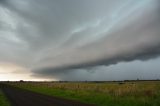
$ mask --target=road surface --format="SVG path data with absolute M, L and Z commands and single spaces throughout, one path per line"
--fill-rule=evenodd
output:
M 2 89 L 10 101 L 12 105 L 13 106 L 93 106 L 95 105 L 86 104 L 71 100 L 68 100 L 56 97 L 49 96 L 33 92 L 16 88 L 6 85 L 0 85 Z

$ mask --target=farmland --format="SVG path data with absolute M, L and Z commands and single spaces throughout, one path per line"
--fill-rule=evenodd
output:
M 0 90 L 0 106 L 10 106 L 10 104 L 6 97 L 5 96 L 1 89 Z
M 160 106 L 160 81 L 135 81 L 130 82 L 125 82 L 121 83 L 117 82 L 105 82 L 101 83 L 89 82 L 12 82 L 8 84 L 10 85 L 27 90 L 33 91 L 39 93 L 52 96 L 55 96 L 68 99 L 79 101 L 81 102 L 94 104 L 100 106 L 149 106 Z

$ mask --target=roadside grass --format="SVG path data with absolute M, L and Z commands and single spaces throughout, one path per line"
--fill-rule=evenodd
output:
M 120 84 L 115 82 L 116 83 L 11 83 L 11 85 L 21 88 L 40 93 L 48 95 L 60 97 L 68 99 L 76 100 L 81 102 L 95 104 L 99 106 L 160 106 L 160 82 L 128 82 L 124 84 Z
M 10 106 L 10 103 L 9 102 L 3 93 L 1 89 L 0 90 L 0 106 Z

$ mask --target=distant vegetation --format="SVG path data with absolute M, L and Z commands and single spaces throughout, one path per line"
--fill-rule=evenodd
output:
M 0 106 L 10 106 L 10 103 L 9 102 L 3 93 L 1 89 L 0 92 Z
M 95 104 L 99 106 L 160 106 L 160 81 L 131 81 L 129 82 L 101 82 L 103 83 L 97 82 L 48 82 L 21 82 L 9 83 L 12 85 L 21 88 L 25 89 L 44 94 L 48 95 L 61 97 L 64 98 L 71 99 L 87 103 L 90 103 Z

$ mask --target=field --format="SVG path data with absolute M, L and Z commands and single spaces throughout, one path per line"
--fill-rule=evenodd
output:
M 91 103 L 100 106 L 160 106 L 160 81 L 137 81 L 133 82 L 134 81 L 130 82 L 97 82 L 99 83 L 91 82 L 16 82 L 8 83 L 11 85 L 20 88 L 40 93 L 47 95 L 56 96 L 58 97 L 70 99 L 86 103 Z
M 1 89 L 0 90 L 0 106 L 10 106 L 9 102 L 3 93 Z

